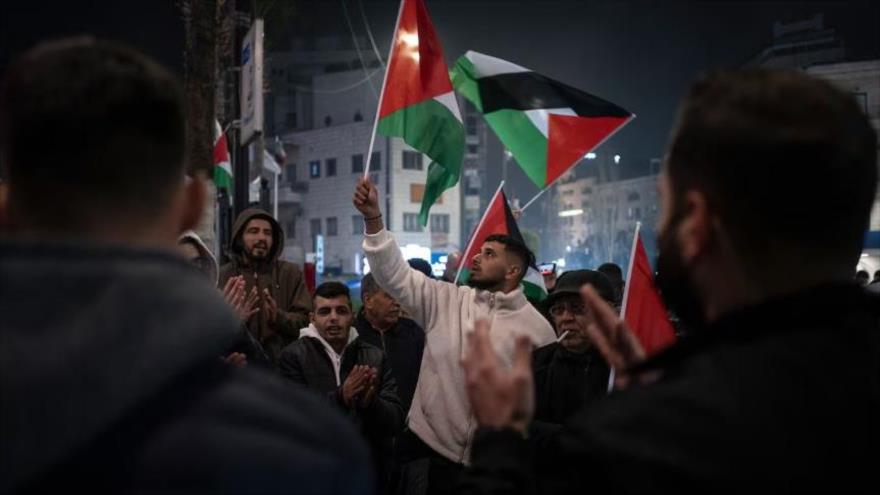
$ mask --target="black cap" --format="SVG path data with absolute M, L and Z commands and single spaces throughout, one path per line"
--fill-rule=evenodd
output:
M 545 301 L 545 305 L 548 309 L 559 299 L 563 296 L 568 295 L 579 295 L 582 287 L 587 284 L 591 285 L 594 290 L 605 300 L 613 305 L 616 302 L 615 291 L 610 280 L 603 274 L 597 271 L 586 269 L 565 272 L 558 278 L 554 290 Z

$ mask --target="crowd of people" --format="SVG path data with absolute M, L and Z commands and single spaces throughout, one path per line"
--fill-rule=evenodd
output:
M 309 292 L 300 266 L 280 259 L 285 235 L 277 219 L 261 209 L 247 209 L 235 220 L 228 263 L 221 264 L 193 231 L 206 200 L 205 177 L 186 174 L 184 95 L 171 73 L 132 48 L 85 37 L 44 43 L 23 54 L 4 77 L 0 99 L 0 140 L 3 181 L 0 193 L 0 450 L 0 493 L 99 492 L 490 494 L 693 491 L 872 492 L 880 434 L 880 294 L 880 273 L 853 278 L 877 185 L 877 133 L 850 95 L 799 72 L 750 70 L 716 72 L 697 80 L 681 107 L 661 176 L 657 284 L 669 308 L 688 330 L 686 339 L 649 358 L 618 313 L 626 283 L 619 265 L 545 274 L 550 297 L 529 302 L 520 285 L 535 255 L 515 237 L 490 235 L 476 254 L 467 286 L 433 276 L 422 260 L 405 260 L 392 232 L 385 229 L 377 186 L 362 178 L 354 185 L 353 206 L 365 219 L 363 250 L 373 272 L 362 278 L 360 306 L 342 282 L 324 282 Z

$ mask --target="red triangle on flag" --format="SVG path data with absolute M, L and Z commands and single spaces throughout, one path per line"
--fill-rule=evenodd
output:
M 668 313 L 655 286 L 653 279 L 653 273 L 638 228 L 634 240 L 634 251 L 630 263 L 628 279 L 626 285 L 622 311 L 624 321 L 637 337 L 648 356 L 652 355 L 674 343 L 676 339 L 674 329 L 668 318 Z
M 549 117 L 547 159 L 546 184 L 550 184 L 620 127 L 632 117 L 586 117 L 550 114 Z
M 393 42 L 393 46 L 388 65 L 379 117 L 383 118 L 403 108 L 453 91 L 441 44 L 432 24 L 423 0 L 402 0 L 401 11 Z
M 480 251 L 487 237 L 496 234 L 520 236 L 503 190 L 499 187 L 488 206 L 487 210 L 476 229 L 471 235 L 465 252 L 460 262 L 463 268 L 470 270 L 473 264 L 473 259 Z M 511 226 L 517 230 L 516 234 L 511 232 Z

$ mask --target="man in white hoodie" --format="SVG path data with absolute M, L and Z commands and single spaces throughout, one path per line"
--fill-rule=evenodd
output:
M 426 346 L 414 399 L 408 415 L 408 426 L 428 459 L 427 493 L 452 493 L 463 465 L 469 463 L 471 445 L 476 426 L 466 394 L 464 377 L 460 364 L 463 357 L 465 336 L 472 331 L 475 319 L 479 317 L 492 320 L 492 341 L 496 351 L 509 365 L 513 355 L 515 338 L 520 335 L 528 336 L 534 345 L 543 346 L 555 340 L 555 335 L 549 323 L 525 298 L 520 283 L 534 257 L 527 247 L 507 236 L 491 236 L 474 259 L 474 265 L 469 287 L 459 287 L 449 283 L 430 279 L 408 265 L 393 237 L 384 227 L 376 187 L 365 179 L 359 179 L 353 199 L 354 205 L 364 215 L 365 233 L 364 249 L 376 282 L 399 303 L 426 332 Z

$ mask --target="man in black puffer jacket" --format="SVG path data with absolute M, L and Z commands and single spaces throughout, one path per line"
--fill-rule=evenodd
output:
M 359 424 L 373 451 L 377 472 L 384 473 L 389 462 L 387 451 L 381 446 L 402 430 L 406 412 L 398 396 L 396 383 L 382 350 L 363 341 L 351 327 L 353 312 L 348 287 L 338 282 L 327 282 L 316 288 L 311 324 L 300 331 L 300 338 L 285 348 L 281 354 L 279 369 L 283 377 L 322 395 L 341 408 Z M 378 478 L 380 494 L 385 488 L 384 475 Z

